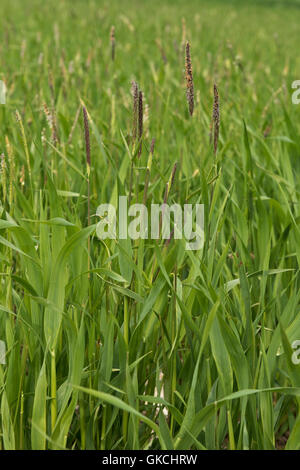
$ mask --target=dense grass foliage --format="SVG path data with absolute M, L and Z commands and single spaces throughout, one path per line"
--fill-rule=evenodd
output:
M 17 1 L 1 0 L 0 78 L 7 84 L 7 104 L 0 107 L 1 136 L 0 241 L 0 340 L 6 343 L 6 363 L 0 366 L 0 449 L 300 449 L 300 366 L 292 363 L 292 342 L 300 339 L 300 206 L 300 109 L 291 102 L 291 83 L 300 77 L 300 60 L 298 49 L 300 10 L 298 2 L 156 1 Z M 185 240 L 99 240 L 95 233 L 96 209 L 100 203 L 117 203 L 118 195 L 131 195 L 131 202 L 162 203 L 175 161 L 178 166 L 168 196 L 168 203 L 205 203 L 205 245 L 200 251 L 185 251 Z M 141 157 L 132 144 L 132 79 L 144 93 L 144 119 Z M 185 88 L 185 44 L 189 40 L 194 84 L 194 113 L 190 117 Z M 216 155 L 210 137 L 214 82 L 218 87 L 220 99 L 220 135 Z M 91 166 L 87 172 L 82 106 L 86 107 L 90 132 Z M 152 138 L 156 138 L 151 168 L 147 166 Z M 111 26 L 115 27 L 114 61 L 111 48 Z

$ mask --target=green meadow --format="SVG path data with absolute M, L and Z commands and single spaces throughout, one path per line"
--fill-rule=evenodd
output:
M 300 105 L 292 104 L 292 83 L 300 78 L 299 33 L 300 1 L 143 0 L 60 0 L 2 0 L 0 10 L 0 80 L 6 103 L 0 105 L 0 450 L 40 449 L 149 450 L 155 449 L 240 450 L 300 449 L 300 341 L 300 283 Z M 118 206 L 119 196 L 127 196 L 131 203 L 158 204 L 204 204 L 204 244 L 197 250 L 186 250 L 186 241 L 175 237 L 172 217 L 170 239 L 99 239 L 97 207 L 105 202 Z

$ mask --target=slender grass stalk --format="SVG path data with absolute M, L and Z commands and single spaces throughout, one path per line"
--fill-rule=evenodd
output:
M 100 448 L 101 450 L 105 450 L 106 448 L 106 441 L 105 437 L 106 433 L 107 419 L 106 420 L 107 414 L 107 407 L 105 404 L 102 408 L 102 418 L 101 431 Z
M 19 428 L 20 428 L 19 447 L 20 450 L 23 450 L 24 446 L 24 435 L 23 437 L 24 427 L 23 423 L 24 417 L 24 393 L 22 389 L 21 394 L 20 413 Z
M 144 189 L 143 200 L 143 204 L 146 205 L 147 200 L 147 196 L 150 179 L 151 172 L 152 162 L 154 151 L 155 142 L 155 138 L 153 138 L 151 144 L 150 151 L 147 164 L 146 172 Z
M 134 154 L 137 134 L 137 130 L 138 112 L 139 91 L 138 85 L 135 81 L 132 81 L 132 85 L 131 90 L 133 100 L 132 121 L 132 151 Z
M 90 139 L 89 130 L 88 117 L 87 112 L 85 106 L 83 106 L 82 111 L 83 109 L 84 129 L 85 140 L 86 154 L 87 176 L 87 182 L 88 196 L 87 200 L 88 208 L 88 227 L 90 224 L 90 169 L 91 165 L 90 148 Z M 90 235 L 88 238 L 88 276 L 90 279 Z
M 29 176 L 29 180 L 31 188 L 32 188 L 32 174 L 31 169 L 30 158 L 27 141 L 24 129 L 22 118 L 18 110 L 16 110 L 16 119 L 19 125 L 21 133 L 22 140 L 25 152 L 27 164 L 27 167 Z
M 177 168 L 177 162 L 175 162 L 174 166 L 173 166 L 171 174 L 167 183 L 166 184 L 164 193 L 163 204 L 167 203 L 171 188 L 173 184 Z M 151 276 L 150 278 L 152 283 L 155 281 L 159 273 L 159 269 L 157 269 L 157 260 L 156 257 L 152 267 Z M 163 222 L 164 210 L 160 213 L 159 226 L 159 235 L 161 238 L 162 232 Z M 168 245 L 169 244 L 165 244 L 163 249 L 166 249 Z M 173 232 L 173 230 L 171 235 L 172 237 Z
M 48 83 L 50 91 L 51 99 L 51 112 L 50 110 L 52 123 L 53 131 L 53 143 L 56 147 L 59 141 L 58 132 L 58 126 L 56 113 L 55 104 L 55 95 L 54 80 L 52 71 L 49 67 L 48 76 Z
M 150 112 L 150 108 L 147 102 L 145 102 L 145 96 L 144 98 L 144 103 L 143 124 L 143 132 L 145 139 L 148 139 L 149 137 L 150 115 L 149 117 Z
M 58 141 L 58 137 L 57 132 L 55 118 L 52 110 L 51 112 L 45 102 L 43 104 L 43 108 L 46 118 L 48 125 L 51 131 L 51 136 L 52 142 L 54 146 L 57 146 Z
M 184 49 L 186 46 L 186 21 L 184 17 L 183 16 L 181 21 L 182 29 L 182 34 L 181 43 L 182 51 L 184 51 Z
M 8 136 L 5 136 L 6 147 L 8 156 L 9 168 L 9 205 L 11 213 L 13 213 L 13 201 L 14 197 L 13 190 L 13 186 L 15 178 L 15 161 L 13 151 Z
M 51 403 L 50 407 L 51 411 L 51 431 L 53 432 L 55 427 L 57 416 L 57 390 L 56 369 L 56 357 L 55 350 L 51 350 L 53 351 L 50 351 L 51 363 Z
M 47 142 L 46 135 L 46 130 L 43 126 L 41 133 L 41 138 L 43 157 L 43 171 L 44 173 L 43 178 L 43 182 L 44 186 L 46 185 L 47 181 L 47 174 L 48 166 L 47 155 L 46 146 Z
M 53 74 L 51 69 L 49 67 L 48 74 L 48 83 L 50 91 L 51 99 L 51 106 L 53 110 L 55 107 L 55 98 L 54 83 Z
M 127 347 L 128 347 L 129 339 L 129 317 L 128 304 L 128 300 L 126 296 L 124 298 L 124 340 Z
M 173 166 L 171 174 L 167 183 L 165 187 L 165 191 L 164 196 L 163 203 L 166 204 L 168 199 L 171 188 L 173 184 L 177 168 L 177 161 Z M 160 214 L 159 229 L 159 233 L 161 236 L 162 224 L 164 212 L 163 210 Z
M 175 343 L 177 335 L 176 314 L 176 298 L 175 294 L 177 291 L 177 269 L 175 265 L 173 284 L 174 290 L 172 297 L 172 308 L 171 313 L 172 311 L 171 324 L 171 336 L 172 348 Z M 175 405 L 175 394 L 177 386 L 177 382 L 176 359 L 176 348 L 174 348 L 171 358 L 171 401 L 172 405 Z M 170 432 L 173 436 L 175 423 L 174 420 L 174 416 L 175 415 L 171 414 L 170 423 Z
M 158 14 L 154 2 L 143 2 L 143 9 L 131 8 L 130 21 L 118 11 L 125 6 L 118 0 L 107 10 L 97 8 L 97 2 L 74 2 L 74 15 L 68 15 L 68 1 L 59 2 L 59 15 L 67 19 L 49 37 L 47 25 L 57 23 L 55 2 L 47 2 L 32 15 L 25 15 L 29 2 L 1 0 L 5 16 L 1 62 L 6 67 L 0 78 L 8 87 L 0 90 L 2 135 L 0 191 L 0 449 L 77 449 L 125 450 L 198 449 L 300 449 L 300 405 L 298 364 L 300 353 L 292 341 L 299 340 L 300 244 L 299 219 L 299 107 L 291 105 L 289 77 L 295 69 L 291 51 L 297 50 L 297 13 L 294 7 L 263 8 L 227 6 L 228 18 L 222 29 L 215 28 L 223 12 L 214 3 L 205 0 L 205 15 L 199 14 L 196 0 L 188 4 L 188 12 L 182 0 L 177 0 L 178 9 L 166 1 Z M 160 240 L 153 240 L 150 225 L 147 239 L 120 240 L 119 223 L 120 197 L 129 193 L 131 202 L 144 203 L 152 224 L 152 203 L 180 204 L 182 217 L 185 203 L 205 205 L 204 248 L 190 250 L 184 239 L 178 240 L 173 218 L 160 220 Z M 116 239 L 92 239 L 93 207 L 107 202 L 116 207 Z M 99 22 L 108 28 L 106 42 L 93 25 Z M 131 98 L 126 87 L 133 77 L 146 88 L 142 91 L 135 81 Z M 121 19 L 117 40 L 123 45 L 119 51 L 112 28 Z M 275 76 L 282 82 L 281 92 L 273 91 Z M 280 44 L 274 44 L 274 31 L 281 31 Z M 171 225 L 167 238 L 164 221 Z M 187 53 L 187 36 L 193 38 Z M 196 70 L 201 70 L 196 90 Z M 187 17 L 180 22 L 184 7 Z M 243 129 L 242 114 L 248 119 Z M 235 45 L 226 48 L 227 39 Z M 79 98 L 84 95 L 88 108 Z
M 16 426 L 19 414 L 19 422 L 23 423 L 24 405 L 24 395 L 23 391 L 24 385 L 24 378 L 26 374 L 26 366 L 28 354 L 28 349 L 27 345 L 22 347 L 21 360 L 20 380 L 18 397 L 15 411 L 14 426 Z M 19 448 L 22 449 L 23 445 L 23 427 L 20 426 L 19 439 Z
M 51 137 L 52 143 L 55 149 L 57 143 L 57 139 L 55 125 L 53 118 L 53 114 L 50 111 L 46 103 L 44 101 L 43 105 L 43 109 L 46 119 L 47 122 L 51 132 Z M 54 179 L 55 169 L 55 165 L 57 157 L 55 152 L 53 150 L 53 157 L 51 160 L 51 171 L 52 179 Z
M 81 104 L 80 104 L 77 109 L 75 117 L 73 122 L 72 127 L 67 140 L 67 146 L 69 146 L 71 144 L 74 132 L 76 128 L 77 124 L 80 114 L 81 108 L 82 108 Z
M 142 146 L 143 126 L 143 95 L 142 91 L 139 91 L 138 98 L 138 135 L 139 143 L 138 158 L 142 157 L 141 156 L 142 150 Z

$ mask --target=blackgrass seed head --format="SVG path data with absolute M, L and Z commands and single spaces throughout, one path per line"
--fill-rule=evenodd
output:
M 6 199 L 6 165 L 5 156 L 3 152 L 0 156 L 1 164 L 1 178 L 2 188 L 3 200 L 5 203 Z
M 82 109 L 83 113 L 84 127 L 85 139 L 86 153 L 86 157 L 88 172 L 90 171 L 91 162 L 90 155 L 90 137 L 89 132 L 88 115 L 85 107 L 84 105 Z
M 134 81 L 132 81 L 131 94 L 132 92 L 133 102 L 133 116 L 132 135 L 132 140 L 133 144 L 135 143 L 137 135 L 137 129 L 138 109 L 138 93 L 139 95 L 138 84 Z
M 217 151 L 219 137 L 220 117 L 220 112 L 219 95 L 217 86 L 214 83 L 214 95 L 213 112 L 213 116 L 214 136 L 214 152 L 216 155 Z

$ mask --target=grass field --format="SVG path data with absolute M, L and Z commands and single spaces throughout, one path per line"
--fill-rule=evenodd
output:
M 0 340 L 6 351 L 0 365 L 0 449 L 300 449 L 300 367 L 293 359 L 293 343 L 300 338 L 300 106 L 292 104 L 292 82 L 300 78 L 299 33 L 300 1 L 162 1 L 31 0 L 1 0 L 0 80 L 6 83 L 6 104 L 0 105 L 1 141 L 0 226 Z M 198 251 L 185 250 L 185 240 L 98 239 L 96 208 L 102 203 L 117 204 L 119 195 L 128 195 L 133 203 L 205 204 L 205 243 Z M 193 81 L 193 112 L 191 116 L 186 94 L 185 57 L 189 41 Z M 140 91 L 139 115 L 138 127 L 133 112 L 132 80 Z

